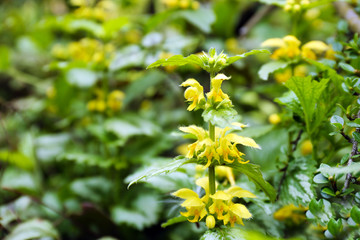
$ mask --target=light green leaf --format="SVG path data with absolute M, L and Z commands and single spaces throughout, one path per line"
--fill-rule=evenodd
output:
M 10 233 L 10 234 L 5 237 L 4 240 L 20 240 L 41 239 L 45 239 L 53 240 L 60 239 L 59 235 L 57 231 L 52 225 L 49 221 L 41 219 L 33 219 L 25 222 L 23 222 L 17 225 Z
M 232 227 L 228 227 L 224 228 L 217 228 L 209 230 L 208 229 L 200 239 L 201 240 L 281 240 L 283 239 L 269 237 L 265 235 L 264 234 L 253 230 L 249 230 L 241 228 Z
M 32 170 L 34 167 L 34 162 L 29 158 L 23 154 L 19 152 L 10 152 L 6 150 L 2 150 L 1 152 L 0 150 L 0 161 L 6 162 L 14 165 L 20 168 L 27 170 Z
M 75 86 L 82 88 L 88 88 L 94 85 L 96 82 L 98 78 L 97 73 L 96 73 L 93 71 L 87 69 L 79 68 L 72 68 L 74 69 L 70 69 L 66 74 L 66 78 L 69 83 Z
M 342 222 L 341 218 L 337 220 L 336 220 L 332 218 L 328 223 L 328 231 L 334 236 L 338 235 L 341 232 L 342 228 Z
M 264 49 L 256 49 L 249 51 L 242 54 L 230 57 L 227 59 L 226 66 L 230 65 L 235 62 L 248 56 L 254 55 L 256 54 L 265 53 L 270 54 L 270 52 L 268 50 Z
M 350 173 L 355 174 L 359 172 L 360 172 L 360 163 L 358 162 L 353 162 L 351 165 L 343 167 L 329 167 L 329 166 L 325 164 L 321 164 L 318 170 L 321 173 L 326 176 L 326 175 L 331 176 L 337 174 L 335 175 L 341 174 L 345 174 Z
M 223 128 L 227 126 L 231 126 L 231 123 L 239 121 L 239 116 L 237 112 L 232 108 L 221 108 L 217 109 L 211 108 L 206 108 L 202 115 L 204 119 L 206 122 L 210 122 L 215 125 Z
M 112 182 L 108 179 L 104 177 L 98 176 L 100 177 L 89 177 L 81 179 L 78 179 L 72 182 L 70 186 L 71 191 L 78 196 L 82 198 L 87 200 L 91 200 L 93 202 L 99 203 L 110 194 L 113 187 L 113 182 Z
M 281 61 L 271 61 L 261 66 L 260 70 L 258 71 L 259 77 L 263 80 L 268 80 L 269 74 L 281 69 L 283 69 L 287 67 L 289 63 Z
M 348 72 L 353 73 L 355 72 L 355 68 L 353 67 L 349 64 L 342 62 L 340 62 L 339 65 L 342 69 Z
M 78 152 L 65 152 L 57 157 L 57 160 L 60 161 L 64 160 L 71 161 L 75 162 L 76 164 L 88 166 L 94 166 L 102 168 L 108 168 L 113 166 L 117 169 L 119 169 L 126 166 L 126 163 L 122 161 L 123 162 L 119 162 L 116 158 L 105 159 L 105 158 L 101 156 L 88 153 Z
M 136 178 L 131 180 L 129 180 L 128 188 L 130 188 L 130 186 L 141 181 L 143 182 L 154 176 L 157 176 L 161 174 L 165 174 L 170 173 L 175 171 L 179 168 L 185 164 L 189 163 L 193 163 L 196 162 L 196 161 L 192 159 L 188 159 L 182 156 L 178 156 L 180 157 L 176 158 L 170 162 L 166 165 L 160 168 L 156 169 L 151 169 L 147 172 L 144 174 L 140 176 L 136 176 Z
M 258 165 L 248 163 L 246 164 L 241 164 L 235 161 L 234 163 L 228 164 L 227 165 L 235 170 L 247 175 L 250 181 L 254 182 L 270 199 L 273 203 L 275 201 L 276 197 L 276 192 L 272 185 L 271 184 L 264 180 L 263 176 L 260 170 L 260 166 Z
M 37 195 L 39 192 L 39 188 L 36 182 L 34 175 L 27 171 L 13 167 L 7 167 L 2 177 L 1 182 L 1 188 L 6 189 L 15 190 L 24 194 L 33 195 Z
M 314 176 L 316 162 L 310 158 L 300 157 L 290 161 L 287 169 L 286 176 L 282 184 L 281 189 L 280 196 L 280 200 L 287 204 L 301 204 L 304 206 L 308 205 L 311 199 L 315 197 L 314 190 L 312 184 L 313 174 Z
M 171 58 L 164 59 L 160 59 L 153 63 L 148 66 L 147 69 L 163 66 L 171 66 L 169 65 L 176 66 L 181 66 L 187 64 L 194 64 L 204 68 L 204 64 L 202 60 L 201 60 L 199 56 L 195 55 L 192 54 L 191 56 L 185 57 L 181 55 L 176 55 L 169 57 Z
M 359 128 L 360 128 L 360 124 L 353 122 L 347 122 L 346 125 L 350 127 Z
M 355 223 L 360 224 L 360 210 L 357 206 L 353 206 L 353 208 L 351 210 L 350 215 L 354 222 L 357 222 Z
M 182 222 L 187 221 L 187 218 L 183 216 L 178 216 L 170 219 L 166 222 L 162 224 L 161 223 L 161 227 L 165 228 L 165 227 L 178 223 Z
M 294 92 L 290 91 L 285 93 L 284 93 L 282 97 L 276 98 L 275 101 L 276 102 L 287 107 L 292 111 L 299 116 L 303 118 L 304 114 L 301 106 L 299 102 L 298 98 Z
M 130 45 L 123 48 L 116 52 L 116 54 L 114 58 L 110 64 L 109 69 L 111 71 L 115 71 L 130 67 L 143 67 L 144 65 L 145 52 L 138 46 L 136 45 Z
M 10 50 L 7 46 L 3 45 L 0 45 L 0 57 L 1 55 L 0 64 L 0 73 L 3 70 L 7 70 L 10 66 Z
M 337 115 L 333 115 L 330 120 L 331 124 L 335 126 L 336 128 L 340 130 L 340 128 L 341 130 L 344 124 L 344 119 L 341 117 Z
M 185 19 L 190 23 L 205 33 L 210 33 L 211 31 L 211 26 L 215 21 L 215 15 L 212 9 L 210 8 L 199 8 L 198 10 L 194 11 L 192 10 L 180 11 L 176 13 L 176 17 L 180 17 Z

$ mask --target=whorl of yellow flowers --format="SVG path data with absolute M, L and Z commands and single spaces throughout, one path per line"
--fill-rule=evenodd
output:
M 107 97 L 107 101 L 105 101 L 103 94 L 101 91 L 96 91 L 97 98 L 89 101 L 87 105 L 87 107 L 89 111 L 100 112 L 104 112 L 107 108 L 113 112 L 116 112 L 120 110 L 123 104 L 123 100 L 125 96 L 123 92 L 119 90 L 113 90 Z
M 208 177 L 197 179 L 196 184 L 205 190 L 205 195 L 201 197 L 191 189 L 183 188 L 171 194 L 172 195 L 186 200 L 180 205 L 185 208 L 187 212 L 181 212 L 181 215 L 186 217 L 191 222 L 198 222 L 206 217 L 205 221 L 208 228 L 214 228 L 216 224 L 216 219 L 223 222 L 224 225 L 229 225 L 233 227 L 235 223 L 243 225 L 243 219 L 248 219 L 252 217 L 251 213 L 248 210 L 244 204 L 233 203 L 232 199 L 235 197 L 240 198 L 257 198 L 254 194 L 237 186 L 233 186 L 223 191 L 219 190 L 214 194 L 210 194 Z
M 289 35 L 282 38 L 272 38 L 265 41 L 260 46 L 267 47 L 272 47 L 277 48 L 271 56 L 274 60 L 285 59 L 293 59 L 297 57 L 309 58 L 315 60 L 322 56 L 329 59 L 334 59 L 334 52 L 332 48 L 328 45 L 321 41 L 310 41 L 305 44 L 300 48 L 301 43 L 295 36 Z

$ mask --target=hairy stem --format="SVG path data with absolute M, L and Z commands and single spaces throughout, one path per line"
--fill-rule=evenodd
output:
M 210 194 L 215 194 L 216 189 L 215 188 L 215 166 L 211 166 L 213 165 L 209 166 L 209 184 Z M 210 139 L 213 141 L 215 141 L 215 125 L 211 124 L 211 122 L 209 122 L 209 129 Z

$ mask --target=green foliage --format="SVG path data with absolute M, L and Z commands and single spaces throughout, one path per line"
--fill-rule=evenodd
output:
M 267 63 L 263 65 L 262 65 L 258 73 L 260 78 L 263 80 L 268 80 L 270 73 L 272 73 L 278 70 L 284 69 L 287 67 L 289 63 L 281 61 L 272 61 Z
M 10 234 L 3 239 L 10 240 L 31 239 L 39 239 L 43 238 L 57 240 L 55 239 L 60 239 L 58 232 L 50 222 L 42 219 L 33 219 L 22 223 L 17 226 L 12 230 Z

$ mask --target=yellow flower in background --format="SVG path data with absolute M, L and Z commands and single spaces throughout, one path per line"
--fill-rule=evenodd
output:
M 200 198 L 197 193 L 190 189 L 184 188 L 181 189 L 173 193 L 172 194 L 172 195 L 186 200 L 181 204 L 181 206 L 186 208 L 187 212 L 180 212 L 181 215 L 187 217 L 188 221 L 191 222 L 198 222 L 202 219 L 207 215 L 206 202 L 207 204 L 209 197 L 208 199 L 209 190 L 208 185 L 205 183 L 208 183 L 208 179 L 207 177 L 196 180 L 196 184 L 201 187 L 205 190 L 205 196 L 200 199 Z
M 165 0 L 161 1 L 163 2 L 166 7 L 166 8 L 173 9 L 193 9 L 195 10 L 199 8 L 200 7 L 200 3 L 198 1 L 192 0 Z
M 265 41 L 261 44 L 261 46 L 266 47 L 275 47 L 277 48 L 271 56 L 271 58 L 275 59 L 288 58 L 293 58 L 300 55 L 301 52 L 299 47 L 301 43 L 295 36 L 289 35 L 281 39 L 282 38 L 272 38 Z
M 275 81 L 279 83 L 283 83 L 285 82 L 293 76 L 299 76 L 304 77 L 307 75 L 308 71 L 308 69 L 306 65 L 302 64 L 295 67 L 293 73 L 290 67 L 284 68 L 286 69 L 279 70 L 274 73 L 274 77 Z
M 120 110 L 122 106 L 125 95 L 122 91 L 117 90 L 113 90 L 108 96 L 107 103 L 107 105 L 111 110 L 116 111 Z
M 182 83 L 180 86 L 187 87 L 187 88 L 184 93 L 184 96 L 187 101 L 192 102 L 188 108 L 186 109 L 189 111 L 196 109 L 203 107 L 200 105 L 205 103 L 205 99 L 203 91 L 203 87 L 199 84 L 199 82 L 194 79 L 191 78 Z
M 298 207 L 293 204 L 291 204 L 289 205 L 283 206 L 283 207 L 279 209 L 274 213 L 274 217 L 276 220 L 283 221 L 290 220 L 296 224 L 298 224 L 305 220 L 306 219 L 305 212 L 307 209 L 307 208 L 300 205 Z
M 298 12 L 303 9 L 307 7 L 310 3 L 310 0 L 287 0 L 285 6 L 284 4 L 284 9 L 285 11 Z
M 301 51 L 301 53 L 303 57 L 315 60 L 317 59 L 317 54 L 325 53 L 329 48 L 329 46 L 323 42 L 321 41 L 310 41 L 302 46 Z
M 229 96 L 226 94 L 221 90 L 221 85 L 224 80 L 229 80 L 230 78 L 223 74 L 218 74 L 213 78 L 211 80 L 211 90 L 210 92 L 206 94 L 208 99 L 212 100 L 214 102 L 220 102 L 226 99 L 230 101 Z
M 235 179 L 234 174 L 232 168 L 225 166 L 218 166 L 216 172 L 217 176 L 226 178 L 230 184 L 231 186 L 235 185 Z
M 305 156 L 311 154 L 313 150 L 313 146 L 310 140 L 306 140 L 303 142 L 302 143 L 300 147 L 301 154 Z
M 243 161 L 242 157 L 244 154 L 237 149 L 237 145 L 239 144 L 250 147 L 260 148 L 253 139 L 246 137 L 240 136 L 234 133 L 227 133 L 231 128 L 227 127 L 223 129 L 221 128 L 215 128 L 215 141 L 212 141 L 207 131 L 200 127 L 193 125 L 186 127 L 180 127 L 179 129 L 183 132 L 191 134 L 198 140 L 193 143 L 188 145 L 188 151 L 186 155 L 187 158 L 191 158 L 195 157 L 199 160 L 206 158 L 207 163 L 205 164 L 204 168 L 208 167 L 216 160 L 218 164 L 231 163 L 236 160 L 240 163 L 245 164 L 249 161 Z
M 88 102 L 87 107 L 89 111 L 93 111 L 104 112 L 106 109 L 106 105 L 105 101 L 104 101 L 100 99 L 94 99 L 96 100 L 92 100 Z

